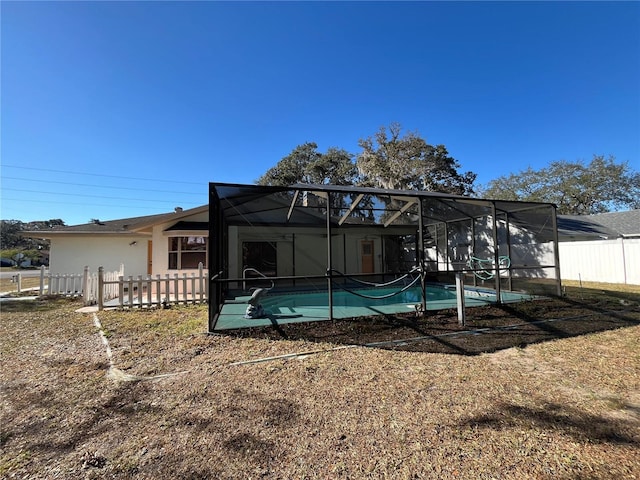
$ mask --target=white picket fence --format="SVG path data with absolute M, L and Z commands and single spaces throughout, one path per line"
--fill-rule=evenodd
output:
M 58 295 L 76 297 L 82 297 L 85 305 L 97 304 L 100 291 L 100 274 L 104 280 L 112 281 L 116 280 L 124 275 L 124 267 L 121 263 L 119 271 L 107 272 L 101 271 L 91 273 L 88 266 L 84 267 L 83 273 L 79 274 L 59 274 L 47 272 L 45 266 L 41 266 L 39 295 Z M 119 289 L 111 285 L 103 287 L 102 295 L 103 300 L 109 300 L 117 297 Z
M 82 297 L 85 305 L 97 305 L 99 310 L 109 307 L 128 308 L 157 307 L 164 307 L 173 304 L 184 304 L 205 303 L 208 299 L 208 289 L 207 272 L 200 262 L 197 273 L 170 274 L 151 276 L 124 276 L 124 265 L 117 271 L 107 272 L 101 267 L 95 272 L 90 272 L 89 267 L 85 267 L 82 274 L 55 274 L 47 272 L 44 266 L 41 270 L 40 281 L 40 295 L 60 295 L 74 297 Z
M 198 273 L 168 274 L 163 277 L 159 274 L 154 277 L 150 275 L 124 278 L 124 275 L 119 275 L 117 279 L 109 279 L 101 268 L 98 272 L 98 294 L 97 303 L 100 311 L 106 306 L 123 308 L 164 307 L 173 304 L 186 304 L 205 303 L 208 299 L 208 287 L 207 274 L 201 262 L 198 267 Z M 107 297 L 107 292 L 112 292 L 117 289 L 115 295 Z M 107 302 L 117 297 L 117 301 Z

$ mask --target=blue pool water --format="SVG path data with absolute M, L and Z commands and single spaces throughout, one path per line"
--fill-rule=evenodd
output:
M 416 304 L 422 301 L 419 287 L 412 287 L 405 291 L 392 296 L 388 296 L 399 291 L 399 288 L 375 288 L 354 290 L 357 294 L 337 288 L 333 292 L 333 305 L 337 307 L 367 307 L 373 305 Z M 264 299 L 262 303 L 265 308 L 270 306 L 293 307 L 327 306 L 329 301 L 329 295 L 327 291 L 319 291 L 315 292 L 294 292 L 268 294 Z M 443 287 L 431 287 L 427 288 L 427 301 L 451 300 L 455 303 L 456 296 L 455 289 L 451 290 Z M 385 298 L 374 298 L 376 297 L 387 297 Z
M 338 288 L 333 290 L 333 306 L 338 307 L 363 307 L 388 305 L 409 304 L 415 305 L 421 303 L 422 299 L 419 285 L 399 293 L 399 288 L 378 288 L 360 289 L 348 291 Z M 265 308 L 269 306 L 292 307 L 328 306 L 329 296 L 327 291 L 307 292 L 292 292 L 267 294 L 262 303 Z M 448 303 L 450 307 L 456 307 L 456 295 L 455 286 L 436 284 L 429 284 L 426 289 L 426 304 L 437 302 L 440 306 L 443 302 Z M 468 301 L 480 301 L 484 303 L 496 302 L 496 296 L 493 290 L 482 289 L 467 287 L 465 291 L 465 296 Z M 530 298 L 530 295 L 513 292 L 502 292 L 502 301 L 520 301 L 524 298 Z
M 264 318 L 254 319 L 244 318 L 250 296 L 243 296 L 228 300 L 222 308 L 215 330 L 233 329 L 280 324 L 327 320 L 331 317 L 338 319 L 414 312 L 422 301 L 419 285 L 397 294 L 383 298 L 364 298 L 353 293 L 336 288 L 333 293 L 333 311 L 329 312 L 329 296 L 327 291 L 270 291 L 261 301 L 265 314 Z M 455 308 L 457 304 L 455 286 L 439 284 L 427 284 L 426 297 L 427 310 L 437 310 Z M 495 291 L 472 287 L 466 287 L 465 292 L 465 304 L 470 307 L 496 303 Z M 356 293 L 370 297 L 382 297 L 398 292 L 399 288 L 371 288 L 358 289 Z M 502 302 L 514 302 L 532 298 L 531 295 L 512 292 L 501 292 Z

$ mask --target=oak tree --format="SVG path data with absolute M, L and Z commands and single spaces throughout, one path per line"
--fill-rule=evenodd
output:
M 579 215 L 601 213 L 622 208 L 640 208 L 640 173 L 632 170 L 627 162 L 617 163 L 614 156 L 595 155 L 589 164 L 582 161 L 571 162 L 563 160 L 551 162 L 547 167 L 537 170 L 529 168 L 521 172 L 499 177 L 489 182 L 480 192 L 482 197 L 509 200 L 548 202 L 556 204 L 558 208 L 558 213 Z
M 294 148 L 290 154 L 280 160 L 275 166 L 271 168 L 261 177 L 256 181 L 260 185 L 285 186 L 297 183 L 319 184 L 350 185 L 354 183 L 357 172 L 351 154 L 342 149 L 333 147 L 328 149 L 326 153 L 318 152 L 316 143 L 308 142 Z
M 473 193 L 473 184 L 477 174 L 470 172 L 459 173 L 460 165 L 448 152 L 444 145 L 432 146 L 416 133 L 411 131 L 401 136 L 402 128 L 399 123 L 393 123 L 387 128 L 382 126 L 373 136 L 362 139 L 358 142 L 363 151 L 357 157 L 357 166 L 361 177 L 360 181 L 362 185 L 389 189 L 402 189 L 430 191 L 463 195 Z

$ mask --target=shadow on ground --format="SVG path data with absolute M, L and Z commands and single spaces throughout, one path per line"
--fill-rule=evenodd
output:
M 561 405 L 553 403 L 546 403 L 538 407 L 524 406 L 507 403 L 497 405 L 491 412 L 469 418 L 461 425 L 481 429 L 501 430 L 516 429 L 520 430 L 528 428 L 536 427 L 542 430 L 558 430 L 567 435 L 571 435 L 578 441 L 586 441 L 590 443 L 606 443 L 627 446 L 635 446 L 640 445 L 637 436 L 637 423 L 621 419 L 612 420 L 611 418 L 587 413 L 582 410 L 566 405 Z M 635 407 L 627 405 L 626 409 L 631 411 Z
M 274 325 L 270 327 L 239 330 L 224 333 L 231 336 L 276 339 L 292 339 L 339 344 L 360 345 L 388 349 L 419 352 L 474 355 L 564 338 L 640 325 L 640 307 L 637 301 L 620 300 L 617 296 L 586 299 L 557 298 L 531 301 L 515 304 L 497 305 L 469 308 L 464 326 L 458 324 L 456 310 L 429 312 L 425 317 L 412 314 L 326 321 L 301 324 Z

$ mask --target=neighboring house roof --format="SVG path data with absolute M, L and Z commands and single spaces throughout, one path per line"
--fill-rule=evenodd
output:
M 614 212 L 590 215 L 589 217 L 598 223 L 602 225 L 618 232 L 623 236 L 640 236 L 640 209 L 638 209 L 620 212 Z
M 558 215 L 557 220 L 559 241 L 594 240 L 599 240 L 619 237 L 618 232 L 606 227 L 595 221 L 589 215 Z
M 208 205 L 198 207 L 187 210 L 178 209 L 174 212 L 145 216 L 106 221 L 98 221 L 79 225 L 55 227 L 47 230 L 25 231 L 22 235 L 40 238 L 49 238 L 54 236 L 72 234 L 139 234 L 150 233 L 150 227 L 157 224 L 174 221 L 179 222 L 181 218 L 208 211 Z
M 588 215 L 558 215 L 558 232 L 561 240 L 592 240 L 609 239 L 621 237 L 640 236 L 640 209 L 621 212 L 616 212 Z

